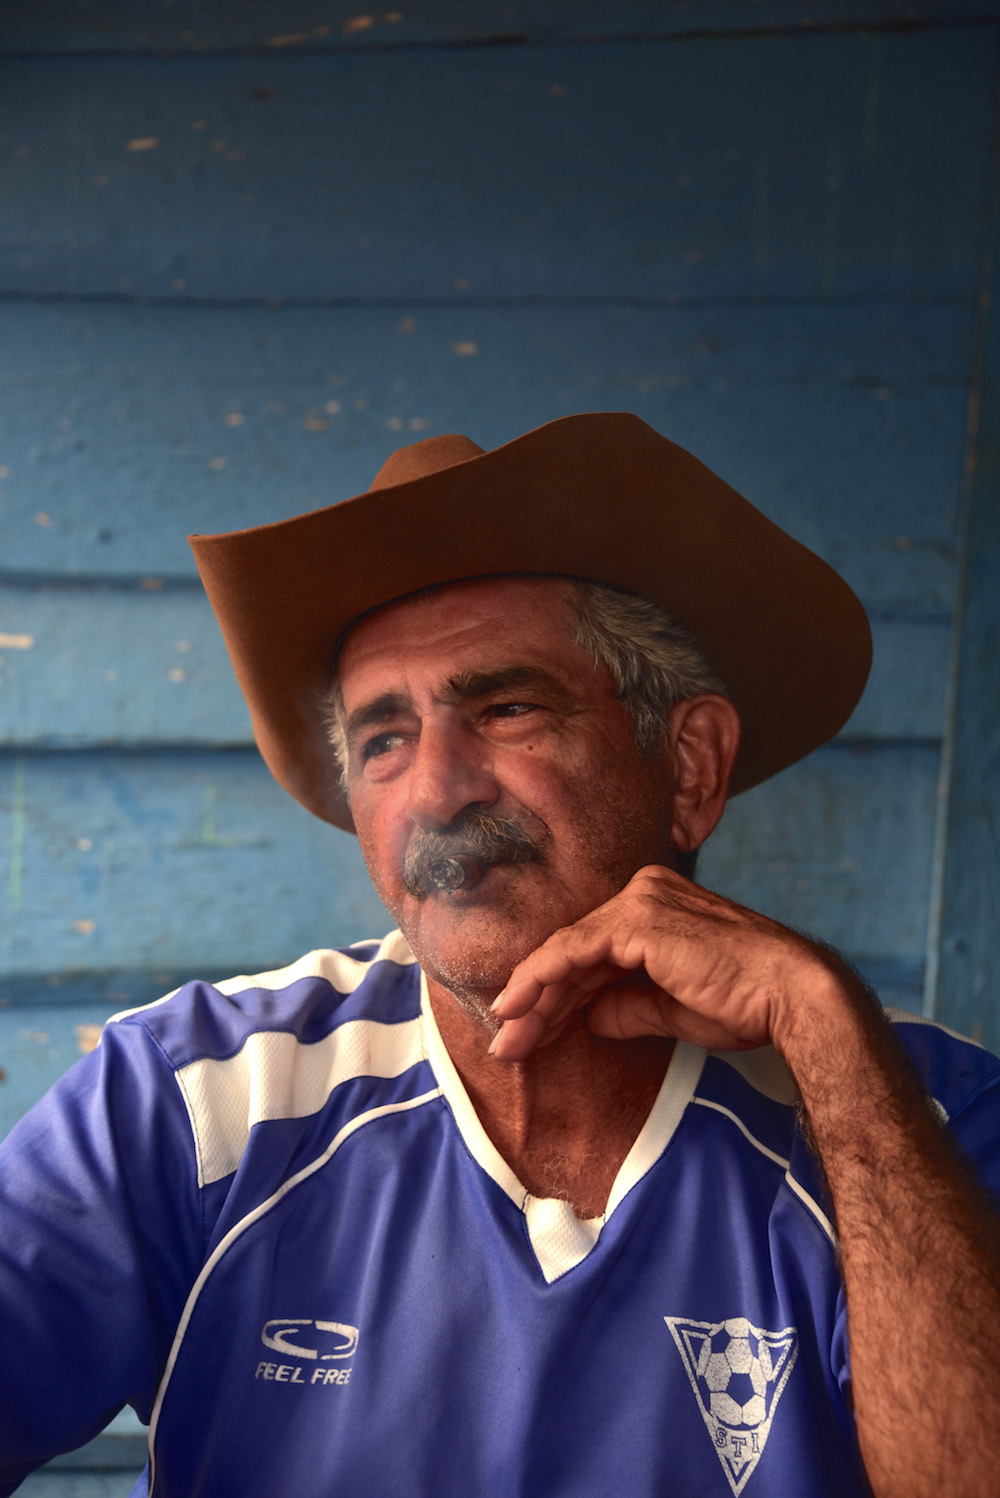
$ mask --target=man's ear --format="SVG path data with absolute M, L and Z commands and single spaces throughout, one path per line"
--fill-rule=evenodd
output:
M 716 694 L 704 694 L 681 702 L 672 710 L 668 738 L 668 752 L 674 776 L 674 795 L 671 839 L 673 846 L 681 852 L 692 852 L 704 842 L 719 821 L 724 807 L 730 777 L 740 742 L 741 731 L 738 713 L 730 700 Z

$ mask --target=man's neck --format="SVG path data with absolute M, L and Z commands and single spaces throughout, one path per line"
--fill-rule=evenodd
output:
M 581 1022 L 572 1024 L 553 1044 L 539 1049 L 526 1062 L 513 1065 L 495 1061 L 487 1054 L 492 1031 L 437 983 L 428 980 L 431 1003 L 441 1036 L 488 1136 L 527 1190 L 534 1196 L 565 1198 L 581 1219 L 602 1215 L 618 1170 L 638 1136 L 660 1088 L 674 1043 L 654 1038 L 623 1042 L 595 1038 Z

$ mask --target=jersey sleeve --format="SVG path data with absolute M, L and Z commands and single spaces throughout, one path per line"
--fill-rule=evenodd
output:
M 109 1024 L 95 1053 L 81 1059 L 17 1125 L 0 1147 L 0 1492 L 8 1495 L 35 1466 L 91 1439 L 126 1402 L 147 1420 L 187 1291 L 203 1255 L 203 1229 L 190 1125 L 168 1061 L 140 1023 Z

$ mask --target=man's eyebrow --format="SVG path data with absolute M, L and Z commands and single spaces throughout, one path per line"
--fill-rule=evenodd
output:
M 409 710 L 411 706 L 409 697 L 400 693 L 387 692 L 360 706 L 347 716 L 344 727 L 346 736 L 349 740 L 364 729 Z
M 458 673 L 449 678 L 448 687 L 457 700 L 465 700 L 502 692 L 526 690 L 544 692 L 549 699 L 568 704 L 572 695 L 560 680 L 542 668 L 528 665 L 511 665 L 490 669 Z
M 499 692 L 528 691 L 544 692 L 548 700 L 568 707 L 572 701 L 572 695 L 558 678 L 542 668 L 528 665 L 512 665 L 453 674 L 447 681 L 447 693 L 455 701 L 470 700 Z M 361 705 L 349 714 L 345 722 L 345 734 L 349 741 L 365 729 L 383 723 L 397 715 L 412 712 L 412 702 L 407 694 L 386 692 Z

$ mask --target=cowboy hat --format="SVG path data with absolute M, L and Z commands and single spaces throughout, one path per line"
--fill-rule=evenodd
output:
M 801 758 L 840 730 L 859 698 L 871 663 L 871 639 L 865 612 L 851 589 L 825 562 L 781 530 L 701 463 L 631 414 L 597 412 L 558 419 L 488 452 L 460 435 L 431 438 L 394 452 L 365 494 L 297 517 L 237 532 L 188 538 L 250 711 L 259 750 L 279 783 L 316 815 L 348 831 L 354 828 L 323 718 L 337 644 L 352 621 L 378 605 L 430 586 L 489 574 L 550 574 L 602 581 L 644 596 L 663 607 L 692 632 L 741 715 L 744 736 L 730 789 L 743 791 Z

